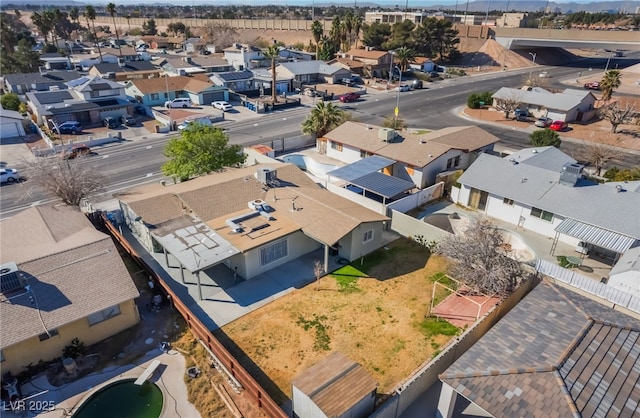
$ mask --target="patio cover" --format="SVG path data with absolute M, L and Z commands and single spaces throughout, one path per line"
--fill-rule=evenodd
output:
M 369 157 L 331 171 L 327 174 L 350 182 L 365 175 L 378 171 L 395 163 L 395 161 L 381 156 L 371 156 Z
M 631 237 L 612 231 L 588 224 L 582 222 L 571 218 L 567 218 L 560 223 L 555 229 L 556 232 L 571 236 L 585 242 L 619 253 L 623 253 L 629 249 L 638 239 Z
M 188 270 L 193 273 L 204 270 L 221 262 L 233 255 L 238 254 L 239 250 L 205 224 L 194 220 L 188 216 L 183 216 L 167 223 L 157 230 L 152 232 L 153 237 Z
M 377 172 L 373 172 L 348 182 L 365 190 L 366 190 L 387 198 L 392 198 L 402 193 L 415 187 L 414 183 L 402 179 Z

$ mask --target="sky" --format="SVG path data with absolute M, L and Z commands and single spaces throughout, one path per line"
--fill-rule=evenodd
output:
M 270 4 L 311 5 L 313 0 L 210 0 L 151 0 L 147 2 L 140 0 L 118 0 L 115 4 L 127 5 L 150 4 L 160 3 L 163 4 L 170 3 L 184 5 L 200 4 L 213 5 L 242 4 L 246 4 L 265 5 Z M 413 0 L 408 2 L 410 8 L 412 3 L 420 6 L 439 5 L 448 5 L 455 6 L 456 0 Z M 358 2 L 377 4 L 397 5 L 404 5 L 407 1 L 397 0 L 358 0 Z M 560 3 L 581 3 L 586 4 L 596 2 L 600 3 L 618 1 L 620 0 L 550 0 L 550 2 Z M 355 0 L 314 0 L 319 4 L 353 4 Z M 521 1 L 525 1 L 529 2 L 531 0 L 510 0 L 510 3 L 514 5 Z M 467 0 L 457 0 L 457 5 L 465 4 Z M 42 1 L 46 3 L 46 0 L 32 0 L 32 3 L 37 4 Z M 107 3 L 108 1 L 97 1 L 98 4 Z M 83 1 L 79 0 L 78 2 L 86 3 L 86 0 Z M 471 4 L 475 0 L 469 0 Z M 507 0 L 495 0 L 502 2 Z M 1 0 L 8 2 L 11 0 Z M 640 0 L 638 0 L 638 5 L 640 5 Z

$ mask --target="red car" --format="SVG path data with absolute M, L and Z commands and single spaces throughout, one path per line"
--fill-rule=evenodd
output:
M 600 83 L 598 82 L 589 82 L 585 84 L 584 83 L 584 88 L 590 90 L 600 90 Z
M 344 103 L 351 102 L 358 100 L 360 97 L 360 95 L 356 93 L 351 92 L 340 96 L 339 98 L 340 102 Z
M 568 126 L 569 125 L 565 122 L 561 121 L 554 121 L 548 128 L 554 131 L 563 131 L 567 130 Z

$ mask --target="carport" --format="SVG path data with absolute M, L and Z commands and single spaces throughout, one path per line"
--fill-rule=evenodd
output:
M 371 199 L 379 201 L 384 204 L 407 191 L 415 188 L 415 183 L 382 173 L 380 171 L 395 164 L 394 160 L 389 159 L 379 156 L 372 156 L 331 171 L 327 174 L 329 183 L 331 180 L 331 176 L 346 181 L 345 188 L 355 192 Z

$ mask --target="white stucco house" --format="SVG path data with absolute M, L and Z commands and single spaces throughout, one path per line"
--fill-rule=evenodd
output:
M 516 100 L 519 104 L 519 108 L 527 108 L 534 117 L 547 117 L 555 121 L 587 121 L 594 117 L 596 113 L 594 107 L 597 98 L 589 90 L 566 89 L 560 93 L 553 93 L 541 88 L 533 88 L 526 90 L 514 88 L 503 87 L 493 94 L 493 107 L 499 99 L 508 100 Z
M 19 112 L 5 109 L 0 106 L 0 139 L 10 138 L 17 137 L 21 137 L 25 136 L 25 132 L 23 123 L 25 119 Z
M 348 121 L 316 140 L 317 151 L 339 161 L 348 164 L 376 155 L 392 160 L 391 164 L 383 169 L 383 173 L 394 177 L 413 182 L 417 188 L 422 189 L 435 184 L 436 174 L 448 171 L 467 168 L 480 154 L 492 151 L 495 143 L 500 139 L 476 126 L 452 127 L 420 134 L 412 131 L 394 131 L 393 129 Z
M 576 252 L 612 265 L 629 249 L 638 245 L 640 238 L 640 181 L 598 184 L 582 177 L 583 167 L 570 157 L 554 147 L 525 148 L 504 158 L 482 153 L 458 180 L 461 186 L 455 202 L 484 213 L 489 216 L 552 238 L 552 253 L 558 240 L 576 247 Z
M 610 271 L 607 285 L 622 290 L 635 296 L 640 298 L 640 246 L 630 249 L 620 258 Z
M 225 60 L 238 71 L 247 70 L 263 67 L 270 65 L 270 61 L 265 58 L 261 49 L 252 45 L 235 43 L 232 46 L 228 47 L 223 50 Z

